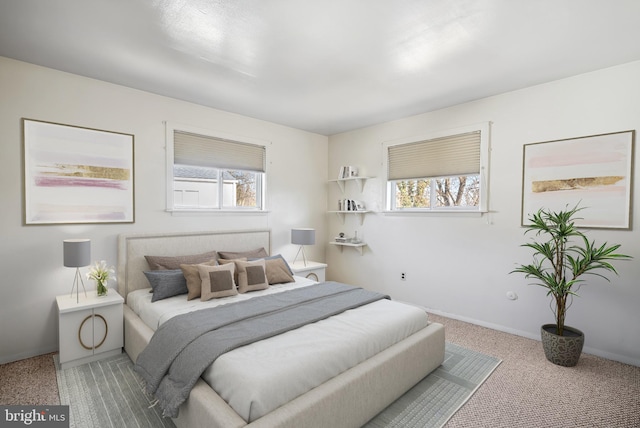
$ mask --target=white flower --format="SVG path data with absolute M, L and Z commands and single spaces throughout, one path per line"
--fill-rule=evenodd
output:
M 103 261 L 97 262 L 92 266 L 87 274 L 88 279 L 97 281 L 99 283 L 106 285 L 109 279 L 115 275 L 114 266 L 107 267 L 106 260 L 101 260 Z

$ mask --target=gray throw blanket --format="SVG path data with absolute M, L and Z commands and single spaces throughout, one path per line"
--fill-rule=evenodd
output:
M 177 417 L 179 407 L 188 397 L 191 390 L 202 374 L 219 356 L 238 347 L 271 337 L 369 303 L 389 297 L 381 294 L 334 282 L 327 282 L 319 284 L 256 298 L 244 301 L 176 316 L 165 323 L 156 331 L 149 344 L 139 356 L 134 369 L 143 377 L 148 393 L 156 396 L 165 416 Z

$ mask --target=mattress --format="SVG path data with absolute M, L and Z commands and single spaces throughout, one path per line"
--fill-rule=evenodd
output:
M 283 334 L 236 349 L 221 356 L 203 373 L 203 379 L 247 422 L 253 421 L 407 337 L 428 325 L 427 315 L 422 309 L 390 300 L 384 299 Z M 265 290 L 204 302 L 197 300 L 187 301 L 185 296 L 177 296 L 152 303 L 149 289 L 137 290 L 129 294 L 127 303 L 151 329 L 155 329 L 173 316 L 207 307 L 211 307 L 315 284 L 306 278 L 295 277 L 296 282 L 271 286 Z

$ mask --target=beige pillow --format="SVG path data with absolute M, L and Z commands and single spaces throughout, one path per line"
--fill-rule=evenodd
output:
M 227 264 L 232 263 L 230 264 L 235 264 L 236 261 L 247 261 L 247 258 L 239 258 L 237 259 L 219 259 L 218 262 L 220 264 Z M 238 270 L 236 265 L 235 269 L 234 278 L 236 285 L 238 284 Z
M 269 286 L 266 275 L 265 260 L 249 261 L 244 261 L 236 260 L 235 263 L 237 271 L 238 285 L 238 289 L 239 293 L 245 293 L 249 291 L 253 291 L 262 290 L 268 288 Z
M 268 254 L 263 247 L 255 249 L 241 252 L 234 252 L 224 251 L 218 252 L 218 257 L 222 259 L 229 259 L 252 258 L 259 258 L 268 257 Z
M 186 280 L 186 284 L 188 291 L 187 300 L 191 300 L 197 298 L 201 296 L 201 283 L 202 283 L 198 269 L 196 264 L 181 264 L 180 268 Z M 217 261 L 213 260 L 206 263 L 202 263 L 202 265 L 213 266 L 217 265 Z
M 180 269 L 180 264 L 196 264 L 205 263 L 217 260 L 217 251 L 211 251 L 204 253 L 195 255 L 173 256 L 145 256 L 151 270 L 175 270 Z
M 235 263 L 220 265 L 216 266 L 196 265 L 201 279 L 201 302 L 215 298 L 231 296 L 238 294 L 234 280 Z
M 267 278 L 269 284 L 275 284 L 293 282 L 294 279 L 290 272 L 289 268 L 283 258 L 275 258 L 273 259 L 265 259 L 266 271 Z

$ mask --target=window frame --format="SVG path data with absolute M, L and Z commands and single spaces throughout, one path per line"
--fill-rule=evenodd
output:
M 386 141 L 382 143 L 383 171 L 382 190 L 384 213 L 400 214 L 405 213 L 411 214 L 448 213 L 488 213 L 489 199 L 489 172 L 490 138 L 490 121 L 481 123 L 443 130 L 432 133 Z M 467 133 L 480 131 L 480 140 L 479 203 L 477 207 L 442 207 L 432 206 L 428 208 L 396 208 L 395 203 L 395 191 L 394 187 L 397 180 L 389 181 L 389 147 L 408 144 Z M 455 175 L 413 178 L 410 180 L 422 180 L 429 179 L 434 180 L 457 176 Z M 430 184 L 430 189 L 434 188 L 434 184 Z M 433 205 L 433 194 L 431 194 L 431 200 Z
M 165 122 L 166 174 L 166 211 L 174 213 L 267 213 L 266 200 L 266 180 L 270 142 L 263 140 L 216 131 L 187 125 Z M 218 193 L 218 207 L 212 208 L 178 207 L 174 205 L 174 131 L 197 134 L 206 137 L 220 139 L 249 144 L 265 147 L 265 172 L 249 171 L 257 174 L 256 185 L 256 207 L 240 207 L 226 208 L 222 202 L 223 192 Z M 244 171 L 238 168 L 228 167 L 216 168 L 218 172 L 218 186 L 222 187 L 224 182 L 221 178 L 225 170 Z

